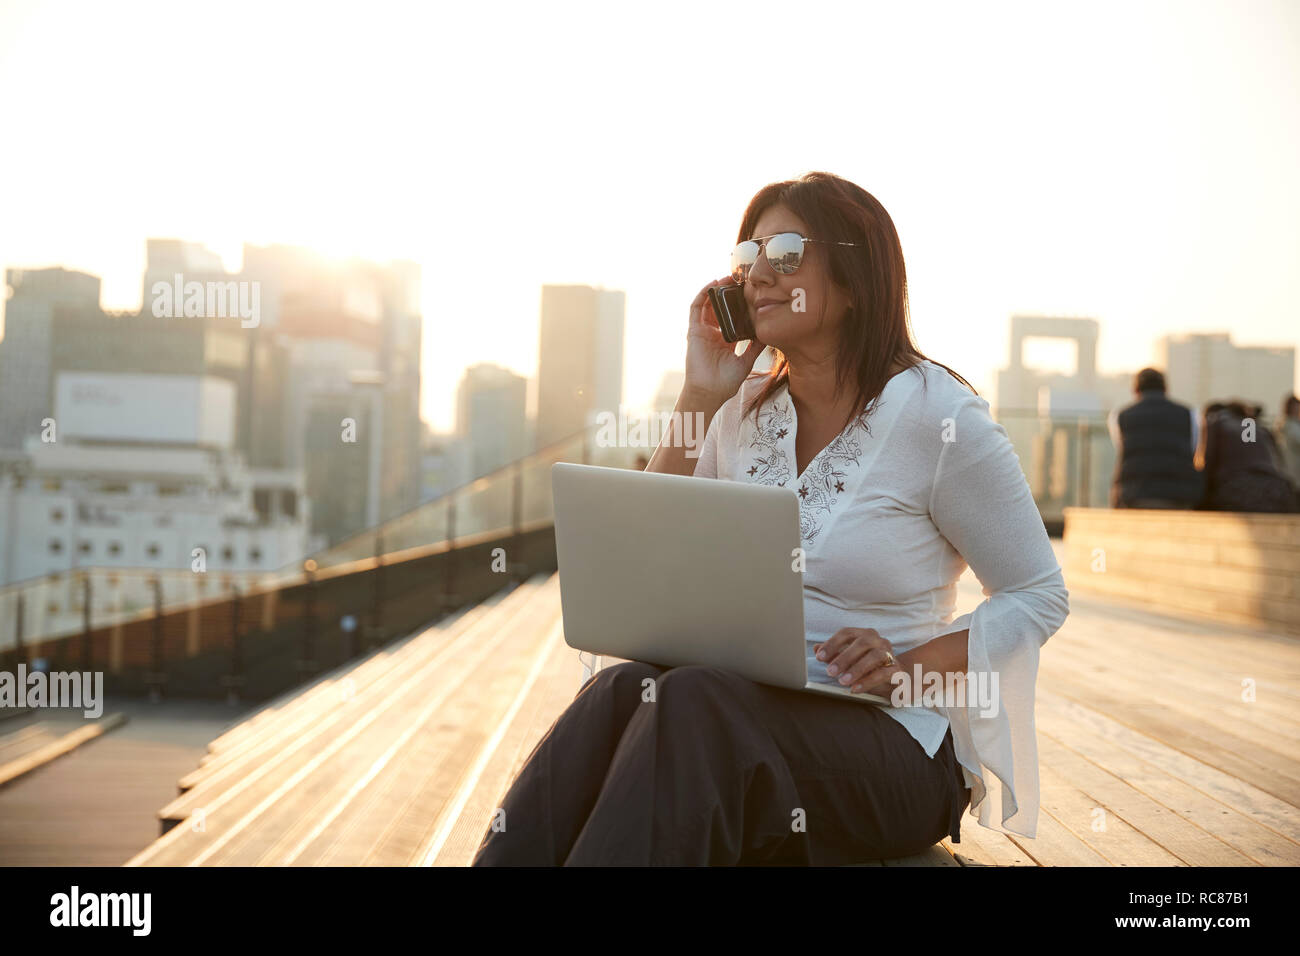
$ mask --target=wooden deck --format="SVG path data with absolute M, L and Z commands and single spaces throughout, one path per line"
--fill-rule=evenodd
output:
M 182 794 L 159 812 L 168 832 L 130 861 L 134 865 L 468 865 L 497 804 L 532 748 L 577 691 L 583 672 L 577 653 L 563 644 L 557 576 L 540 576 L 265 708 L 213 742 L 200 767 L 181 781 Z M 1037 709 L 1042 797 L 1038 839 L 1030 840 L 987 829 L 965 816 L 961 843 L 878 865 L 1006 866 L 1293 865 L 1300 863 L 1300 639 L 1260 631 L 1179 620 L 1118 602 L 1071 593 L 1071 618 L 1043 650 Z M 961 584 L 964 609 L 982 600 L 977 581 L 968 575 Z M 1242 681 L 1254 681 L 1255 701 L 1242 702 Z

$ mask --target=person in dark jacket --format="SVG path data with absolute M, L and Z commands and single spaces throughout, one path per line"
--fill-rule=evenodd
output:
M 1259 407 L 1239 401 L 1231 401 L 1207 407 L 1206 422 L 1205 466 L 1206 485 L 1203 507 L 1210 510 L 1242 512 L 1293 513 L 1297 511 L 1295 494 L 1286 475 L 1278 466 L 1281 455 L 1270 430 L 1259 423 L 1257 416 Z
M 1134 380 L 1135 402 L 1111 414 L 1110 431 L 1118 453 L 1110 498 L 1111 507 L 1193 509 L 1201 501 L 1204 488 L 1202 474 L 1195 468 L 1194 457 L 1199 438 L 1199 422 L 1194 410 L 1167 397 L 1164 376 L 1159 370 L 1147 367 L 1139 371 Z
M 1287 474 L 1296 493 L 1300 496 L 1300 397 L 1290 393 L 1283 399 L 1281 416 L 1275 434 L 1284 472 Z

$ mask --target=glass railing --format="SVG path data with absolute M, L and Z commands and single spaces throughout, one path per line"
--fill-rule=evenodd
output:
M 650 455 L 651 448 L 600 447 L 595 426 L 489 473 L 374 528 L 366 530 L 272 573 L 197 573 L 187 570 L 120 569 L 96 567 L 73 570 L 0 588 L 0 651 L 14 646 L 20 632 L 26 644 L 79 633 L 87 627 L 86 604 L 89 595 L 89 619 L 94 628 L 125 621 L 138 614 L 252 590 L 284 587 L 304 580 L 304 566 L 309 559 L 317 572 L 412 549 L 450 547 L 466 539 L 519 532 L 553 521 L 550 467 L 559 460 L 630 468 L 638 454 Z M 1067 505 L 1106 506 L 1115 456 L 1103 415 L 1047 418 L 1034 411 L 999 410 L 998 420 L 1006 429 L 1046 522 L 1060 521 Z
M 95 628 L 124 622 L 142 614 L 151 615 L 155 609 L 187 604 L 253 590 L 264 585 L 268 575 L 264 572 L 223 572 L 197 573 L 189 570 L 86 567 L 57 573 L 0 588 L 0 651 L 15 647 L 20 642 L 28 645 L 84 632 L 88 620 Z
M 141 614 L 250 591 L 279 588 L 303 581 L 308 560 L 316 572 L 372 560 L 375 556 L 414 549 L 453 545 L 457 540 L 512 532 L 553 520 L 549 470 L 556 461 L 586 461 L 626 468 L 634 461 L 636 449 L 595 449 L 592 428 L 504 466 L 376 527 L 356 534 L 292 564 L 270 572 L 197 572 L 187 569 L 145 569 L 86 567 L 0 587 L 0 650 L 81 633 L 89 626 L 97 628 L 125 622 Z
M 462 539 L 514 532 L 554 519 L 549 472 L 552 465 L 558 461 L 605 463 L 618 467 L 629 467 L 637 450 L 613 450 L 617 454 L 594 454 L 591 439 L 594 427 L 493 471 L 389 521 L 308 556 L 318 572 L 386 554 L 414 549 L 451 545 Z M 302 574 L 301 563 L 284 568 L 274 576 L 278 584 Z
M 1107 427 L 1105 413 L 1045 416 L 1034 410 L 998 409 L 997 420 L 1004 427 L 1017 454 L 1034 498 L 1046 522 L 1062 521 L 1065 507 L 1107 507 L 1116 458 L 1116 451 Z

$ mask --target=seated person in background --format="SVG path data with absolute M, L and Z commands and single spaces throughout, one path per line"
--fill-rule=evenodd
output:
M 1256 408 L 1240 401 L 1208 405 L 1206 419 L 1205 472 L 1206 483 L 1203 507 L 1209 510 L 1244 512 L 1292 513 L 1297 510 L 1295 492 L 1276 462 L 1279 457 L 1271 432 L 1251 414 Z
M 1117 508 L 1159 508 L 1192 509 L 1202 497 L 1203 480 L 1193 461 L 1198 441 L 1198 419 L 1193 409 L 1167 398 L 1163 373 L 1153 368 L 1144 368 L 1137 373 L 1134 382 L 1135 402 L 1112 413 L 1109 421 L 1111 436 L 1117 450 L 1116 465 L 1110 498 L 1111 506 Z
M 1277 445 L 1282 462 L 1282 468 L 1297 494 L 1300 495 L 1300 398 L 1293 394 L 1284 397 L 1281 414 L 1276 432 Z

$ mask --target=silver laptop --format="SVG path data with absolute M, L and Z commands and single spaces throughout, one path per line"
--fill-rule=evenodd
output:
M 803 611 L 803 579 L 794 554 L 801 545 L 798 501 L 792 489 L 557 462 L 552 469 L 556 543 L 565 641 L 575 649 L 663 666 L 712 665 L 761 683 L 888 705 L 886 697 L 852 693 L 845 686 L 808 681 Z

